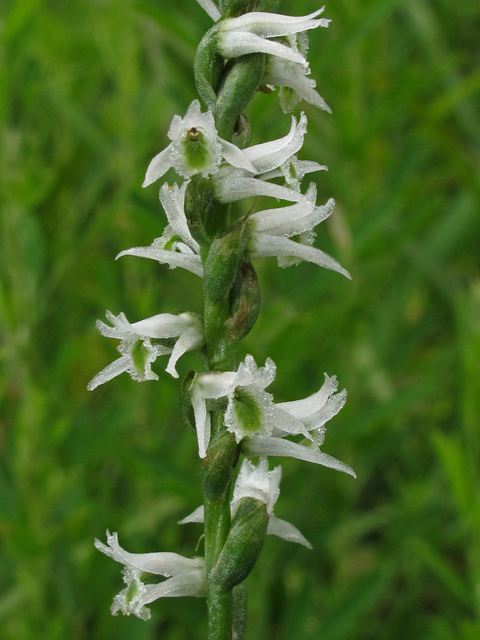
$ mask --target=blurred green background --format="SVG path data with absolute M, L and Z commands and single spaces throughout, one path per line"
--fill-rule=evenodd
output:
M 319 389 L 325 370 L 350 391 L 347 405 L 330 424 L 324 450 L 353 466 L 359 479 L 294 460 L 283 460 L 282 492 L 275 514 L 296 524 L 314 546 L 313 552 L 269 536 L 257 567 L 248 580 L 250 598 L 248 639 L 329 640 L 478 640 L 480 636 L 480 514 L 479 445 L 480 397 L 480 6 L 477 0 L 330 0 L 325 15 L 333 20 L 329 28 L 312 32 L 309 60 L 320 92 L 333 109 L 332 117 L 303 103 L 310 125 L 300 157 L 329 165 L 329 173 L 315 174 L 320 202 L 335 196 L 337 212 L 319 231 L 317 242 L 353 273 L 353 282 L 309 264 L 278 270 L 275 260 L 257 261 L 263 296 L 261 318 L 242 346 L 242 354 L 252 353 L 261 365 L 268 355 L 278 364 L 278 376 L 270 389 L 278 401 L 295 400 Z M 195 439 L 179 419 L 178 384 L 157 364 L 160 382 L 139 385 L 125 375 L 89 394 L 85 384 L 116 355 L 115 345 L 97 334 L 94 323 L 108 309 L 135 321 L 160 312 L 201 311 L 200 281 L 190 274 L 132 258 L 113 261 L 118 251 L 153 241 L 166 225 L 155 187 L 140 189 L 148 161 L 167 144 L 166 133 L 173 114 L 183 114 L 195 95 L 192 67 L 195 47 L 212 22 L 194 0 L 3 0 L 0 9 L 0 350 L 2 365 L 0 376 L 0 636 L 2 640 L 205 639 L 206 619 L 204 600 L 172 599 L 153 603 L 151 621 L 109 616 L 110 601 L 122 586 L 119 566 L 93 549 L 93 537 L 104 539 L 106 528 L 120 533 L 120 541 L 130 552 L 173 551 L 193 556 L 200 534 L 199 524 L 180 527 L 175 523 L 201 503 L 201 477 Z M 274 96 L 259 95 L 249 108 L 256 143 L 286 134 L 290 123 Z M 299 15 L 317 9 L 315 0 L 289 0 L 284 12 Z M 188 355 L 180 362 L 180 373 L 201 365 L 197 355 Z

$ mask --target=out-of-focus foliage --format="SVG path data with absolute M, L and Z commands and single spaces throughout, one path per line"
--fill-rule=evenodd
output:
M 312 33 L 309 59 L 319 90 L 333 109 L 333 117 L 305 105 L 310 128 L 300 157 L 328 164 L 330 173 L 316 174 L 320 201 L 334 195 L 339 206 L 316 242 L 352 272 L 353 283 L 308 263 L 281 271 L 272 260 L 258 264 L 263 296 L 260 320 L 242 347 L 261 363 L 270 355 L 279 367 L 272 390 L 278 401 L 298 399 L 319 388 L 325 370 L 350 391 L 347 405 L 330 425 L 324 450 L 353 466 L 359 479 L 287 459 L 276 515 L 295 523 L 314 545 L 313 552 L 271 537 L 250 579 L 250 639 L 314 640 L 477 640 L 480 636 L 480 498 L 479 457 L 480 390 L 480 112 L 479 0 L 334 0 L 326 6 L 331 28 Z M 0 9 L 0 356 L 1 448 L 0 493 L 0 637 L 4 640 L 204 639 L 205 603 L 194 598 L 154 602 L 152 621 L 109 616 L 110 599 L 122 587 L 120 567 L 94 550 L 93 537 L 104 538 L 106 527 L 119 532 L 121 542 L 129 551 L 173 551 L 193 556 L 201 532 L 197 524 L 179 527 L 175 522 L 201 503 L 200 470 L 195 436 L 181 424 L 177 382 L 155 365 L 161 381 L 137 385 L 125 375 L 88 394 L 86 382 L 116 356 L 113 343 L 97 335 L 94 319 L 123 310 L 132 322 L 156 313 L 202 309 L 198 278 L 134 258 L 113 259 L 120 250 L 153 241 L 166 222 L 154 186 L 142 192 L 141 183 L 149 160 L 166 145 L 169 121 L 196 97 L 192 68 L 195 47 L 211 22 L 195 0 L 3 0 Z M 290 128 L 275 96 L 259 95 L 250 108 L 255 143 L 281 136 Z M 284 12 L 301 15 L 318 8 L 313 0 L 289 0 Z M 179 369 L 201 368 L 200 358 L 188 354 Z

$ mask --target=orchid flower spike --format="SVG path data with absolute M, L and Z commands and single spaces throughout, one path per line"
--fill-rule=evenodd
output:
M 216 173 L 223 158 L 235 167 L 252 170 L 250 163 L 246 160 L 241 150 L 231 143 L 219 137 L 215 125 L 213 113 L 209 110 L 205 113 L 201 112 L 199 100 L 194 100 L 190 105 L 184 118 L 177 115 L 173 118 L 168 134 L 171 144 L 161 152 L 155 156 L 148 167 L 143 187 L 148 186 L 163 176 L 173 166 L 178 174 L 185 178 L 189 178 L 199 173 L 205 177 Z
M 168 264 L 171 269 L 181 267 L 201 277 L 203 276 L 202 262 L 199 253 L 200 249 L 198 244 L 192 236 L 189 230 L 184 210 L 185 194 L 188 182 L 184 182 L 180 189 L 175 183 L 172 188 L 166 183 L 160 188 L 160 200 L 164 208 L 169 223 L 160 238 L 155 239 L 149 247 L 135 247 L 121 252 L 117 255 L 117 259 L 123 256 L 128 255 L 147 258 L 155 260 L 162 264 Z
M 107 546 L 95 538 L 94 544 L 97 549 L 114 560 L 124 565 L 123 576 L 126 588 L 115 596 L 111 609 L 111 613 L 116 616 L 119 611 L 126 615 L 133 614 L 143 620 L 148 620 L 151 616 L 150 610 L 145 606 L 161 597 L 205 596 L 205 567 L 203 558 L 189 559 L 175 553 L 160 552 L 156 553 L 135 554 L 127 552 L 119 545 L 117 533 L 110 534 L 107 530 Z M 143 575 L 150 574 L 167 578 L 167 580 L 152 583 L 151 577 Z M 149 577 L 147 585 L 142 581 Z
M 279 486 L 282 470 L 280 466 L 269 472 L 267 458 L 262 457 L 256 467 L 247 458 L 243 462 L 234 487 L 233 498 L 230 505 L 232 517 L 236 514 L 241 498 L 251 497 L 264 503 L 269 519 L 267 531 L 267 535 L 275 535 L 287 541 L 298 543 L 312 549 L 310 544 L 296 527 L 290 523 L 277 517 L 273 513 L 273 508 L 279 496 Z M 178 523 L 183 524 L 194 522 L 204 523 L 204 507 L 202 506 Z
M 158 376 L 151 371 L 151 365 L 159 355 L 171 355 L 166 371 L 177 379 L 178 375 L 174 366 L 183 353 L 202 347 L 205 341 L 202 322 L 196 314 L 190 313 L 183 313 L 178 315 L 168 314 L 160 314 L 135 323 L 130 324 L 122 312 L 117 317 L 107 310 L 106 316 L 113 326 L 109 326 L 98 320 L 96 326 L 103 336 L 122 340 L 118 348 L 121 357 L 109 365 L 94 377 L 88 385 L 88 390 L 92 390 L 124 372 L 128 372 L 133 379 L 138 381 L 153 380 L 158 380 Z M 174 345 L 157 343 L 152 344 L 152 340 L 159 340 L 170 341 L 176 338 Z
M 250 12 L 239 17 L 226 19 L 218 23 L 218 49 L 222 56 L 227 59 L 234 58 L 253 53 L 264 53 L 308 67 L 306 59 L 299 50 L 270 39 L 289 36 L 319 27 L 327 27 L 330 21 L 324 18 L 316 19 L 324 11 L 324 7 L 306 16 L 288 16 L 279 14 L 262 12 Z

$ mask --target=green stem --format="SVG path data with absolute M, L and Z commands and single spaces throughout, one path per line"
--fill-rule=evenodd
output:
M 230 505 L 231 483 L 232 472 L 227 472 L 219 475 L 223 482 L 217 482 L 213 485 L 211 475 L 217 476 L 215 466 L 219 466 L 217 456 L 207 454 L 205 461 L 204 488 L 205 522 L 204 526 L 207 581 L 208 631 L 208 640 L 232 640 L 232 592 L 219 590 L 210 579 L 210 575 L 216 563 L 228 536 L 231 524 Z M 212 427 L 216 434 L 224 430 L 223 423 L 223 411 L 214 411 L 212 415 Z M 233 471 L 233 464 L 229 464 L 230 468 Z M 223 449 L 227 453 L 228 446 Z

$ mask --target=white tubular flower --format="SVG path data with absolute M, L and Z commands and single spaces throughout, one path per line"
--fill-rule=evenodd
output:
M 241 498 L 249 497 L 259 500 L 265 504 L 269 519 L 267 535 L 275 535 L 285 540 L 298 543 L 312 549 L 310 544 L 295 526 L 284 520 L 277 518 L 273 513 L 273 508 L 279 496 L 279 486 L 282 468 L 278 466 L 272 471 L 268 471 L 268 462 L 266 458 L 261 458 L 256 468 L 247 458 L 243 461 L 234 489 L 233 498 L 230 505 L 232 518 L 236 512 Z M 178 523 L 183 524 L 195 522 L 204 523 L 204 507 L 202 506 Z
M 203 558 L 189 559 L 175 553 L 160 552 L 156 553 L 137 554 L 127 553 L 119 544 L 116 532 L 112 536 L 107 530 L 107 540 L 108 546 L 96 539 L 94 543 L 96 548 L 109 557 L 124 565 L 123 574 L 126 588 L 115 596 L 111 609 L 112 614 L 116 616 L 119 610 L 126 615 L 133 614 L 143 620 L 148 620 L 151 616 L 150 610 L 145 606 L 162 597 L 205 596 L 205 567 Z M 143 574 L 151 574 L 165 577 L 167 580 L 152 584 L 150 577 L 147 585 L 142 580 Z
M 218 399 L 229 395 L 235 386 L 237 376 L 236 372 L 210 372 L 198 374 L 192 385 L 191 394 L 191 400 L 194 412 L 199 452 L 199 456 L 203 459 L 205 457 L 211 434 L 211 417 L 207 409 L 206 401 L 209 399 Z
M 226 203 L 252 196 L 268 196 L 294 202 L 304 201 L 304 197 L 297 188 L 293 189 L 288 187 L 267 182 L 271 178 L 284 175 L 284 171 L 290 173 L 289 163 L 298 163 L 295 155 L 302 147 L 307 125 L 307 119 L 303 111 L 297 124 L 296 118 L 292 116 L 292 123 L 290 131 L 287 135 L 279 139 L 247 148 L 243 150 L 244 155 L 254 168 L 253 176 L 249 172 L 239 169 L 235 170 L 230 167 L 225 167 L 221 169 L 215 179 L 216 192 L 219 200 Z M 309 163 L 309 169 L 300 164 L 298 170 L 308 172 L 318 170 L 322 167 L 316 163 Z M 285 168 L 276 171 L 280 166 Z
M 97 374 L 88 385 L 88 390 L 92 390 L 124 372 L 128 372 L 134 380 L 140 381 L 151 380 L 158 380 L 158 376 L 151 371 L 151 365 L 159 355 L 171 355 L 166 371 L 176 378 L 178 377 L 175 367 L 177 361 L 185 352 L 202 347 L 205 341 L 202 323 L 199 317 L 191 313 L 183 313 L 179 315 L 167 314 L 160 314 L 135 323 L 130 324 L 122 312 L 117 317 L 107 310 L 106 316 L 113 326 L 109 326 L 98 320 L 96 324 L 98 330 L 103 336 L 121 340 L 118 350 L 123 355 Z M 151 339 L 158 339 L 167 340 L 177 338 L 174 347 L 158 344 L 152 344 Z
M 221 17 L 221 13 L 215 3 L 211 0 L 197 0 L 197 1 L 211 18 L 216 22 Z
M 218 137 L 213 114 L 209 109 L 205 114 L 201 112 L 199 100 L 194 100 L 189 107 L 184 118 L 174 115 L 168 134 L 171 144 L 164 150 L 155 156 L 148 167 L 143 187 L 148 186 L 160 178 L 172 167 L 184 178 L 189 178 L 194 175 L 201 174 L 205 177 L 216 173 L 223 158 L 235 167 L 252 170 L 250 163 L 246 160 L 241 150 L 231 143 Z
M 306 16 L 295 17 L 272 13 L 260 12 L 250 12 L 236 18 L 227 19 L 219 23 L 218 30 L 218 48 L 223 57 L 229 59 L 252 53 L 264 53 L 301 64 L 306 67 L 308 64 L 304 56 L 297 50 L 278 42 L 268 39 L 288 36 L 321 26 L 326 27 L 330 21 L 322 18 L 316 19 L 325 9 L 322 8 Z

